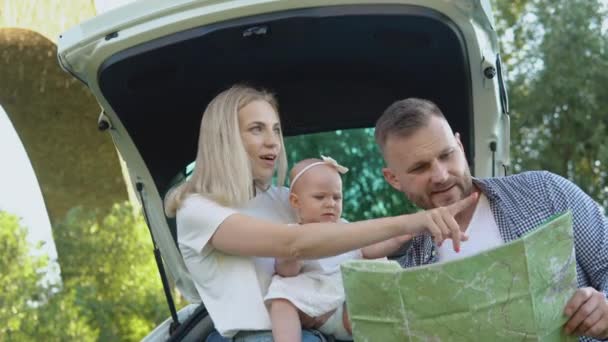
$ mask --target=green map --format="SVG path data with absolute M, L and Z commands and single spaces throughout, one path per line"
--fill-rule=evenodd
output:
M 563 314 L 564 306 L 577 289 L 571 212 L 553 218 L 522 238 L 476 255 L 458 260 L 408 269 L 403 269 L 395 262 L 369 261 L 350 261 L 342 265 L 342 271 L 349 315 L 351 319 L 355 341 L 541 341 L 577 341 L 577 338 L 565 335 L 562 327 L 566 320 Z

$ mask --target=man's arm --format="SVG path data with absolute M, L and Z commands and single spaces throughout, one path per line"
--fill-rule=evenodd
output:
M 608 220 L 597 203 L 577 186 L 571 182 L 557 175 L 547 173 L 548 185 L 547 190 L 556 212 L 571 210 L 573 214 L 573 227 L 575 239 L 575 246 L 577 262 L 582 270 L 582 274 L 577 275 L 579 282 L 588 282 L 591 286 L 578 289 L 566 306 L 564 312 L 569 319 L 565 326 L 566 332 L 595 338 L 604 339 L 608 338 L 608 303 L 607 299 L 608 289 Z
M 548 194 L 551 198 L 556 213 L 572 210 L 573 220 L 574 241 L 576 253 L 576 259 L 584 274 L 578 276 L 578 281 L 586 280 L 592 287 L 601 292 L 607 297 L 608 291 L 608 219 L 598 204 L 575 184 L 564 178 L 554 174 L 548 173 Z

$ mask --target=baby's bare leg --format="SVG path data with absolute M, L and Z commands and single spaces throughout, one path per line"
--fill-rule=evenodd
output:
M 342 322 L 346 331 L 352 336 L 352 328 L 350 320 L 348 314 L 346 304 L 344 301 L 343 308 Z
M 299 318 L 298 309 L 289 301 L 285 299 L 272 299 L 270 305 L 270 315 L 272 326 L 272 331 L 274 342 L 286 342 L 301 341 L 301 323 Z

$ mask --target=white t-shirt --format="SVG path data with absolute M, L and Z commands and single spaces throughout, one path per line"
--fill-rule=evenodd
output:
M 209 242 L 219 225 L 229 216 L 236 212 L 280 223 L 295 222 L 295 216 L 288 203 L 288 190 L 283 187 L 271 187 L 267 192 L 260 191 L 244 208 L 234 209 L 222 206 L 199 195 L 191 195 L 184 200 L 176 215 L 178 245 L 201 298 L 207 309 L 216 328 L 222 336 L 233 337 L 239 330 L 271 330 L 269 314 L 263 300 L 274 272 L 274 258 L 243 257 L 226 254 L 214 248 Z
M 460 253 L 456 253 L 453 248 L 452 240 L 445 240 L 441 247 L 438 248 L 438 256 L 439 262 L 444 262 L 459 259 L 476 254 L 483 251 L 496 247 L 504 243 L 500 235 L 498 227 L 491 210 L 487 197 L 481 193 L 476 208 L 470 223 L 466 231 L 470 239 L 461 243 Z

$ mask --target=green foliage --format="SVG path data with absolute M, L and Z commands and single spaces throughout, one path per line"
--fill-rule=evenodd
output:
M 130 340 L 139 340 L 167 317 L 169 313 L 164 299 L 162 287 L 154 259 L 152 242 L 142 216 L 128 204 L 115 205 L 110 213 L 99 221 L 94 212 L 78 208 L 70 210 L 65 220 L 54 228 L 55 240 L 62 272 L 63 286 L 78 304 L 82 316 L 86 317 L 88 325 L 99 333 L 98 340 L 105 341 Z M 180 306 L 185 304 L 178 299 L 176 305 Z
M 26 240 L 26 230 L 19 223 L 17 218 L 4 212 L 0 212 L 0 248 L 1 252 L 0 265 L 2 272 L 0 279 L 0 336 L 13 336 L 21 331 L 22 323 L 26 318 L 30 307 L 29 303 L 39 300 L 41 276 L 37 271 L 47 265 L 47 259 L 40 257 L 30 257 L 30 248 Z
M 88 324 L 76 299 L 74 291 L 65 290 L 51 296 L 49 301 L 38 307 L 31 309 L 26 320 L 23 321 L 24 329 L 24 337 L 16 340 L 20 341 L 37 341 L 41 340 L 52 341 L 97 341 L 100 332 Z
M 2 271 L 0 277 L 0 341 L 21 341 L 44 340 L 59 341 L 70 340 L 89 341 L 94 340 L 96 333 L 89 328 L 78 313 L 75 303 L 65 296 L 61 295 L 55 295 L 56 288 L 44 285 L 44 276 L 43 271 L 48 267 L 48 258 L 40 255 L 39 247 L 31 248 L 26 239 L 27 232 L 15 216 L 0 211 L 0 267 Z
M 542 30 L 534 13 L 536 4 L 536 0 L 520 0 L 508 1 L 492 0 L 492 6 L 495 18 L 496 25 L 495 29 L 499 37 L 501 59 L 507 72 L 502 76 L 506 76 L 508 85 L 512 87 L 526 83 L 533 76 L 534 72 L 542 62 L 538 53 L 538 46 L 542 38 Z M 510 101 L 517 101 L 518 96 L 510 93 Z M 551 3 L 543 0 L 546 5 Z
M 152 243 L 142 216 L 127 203 L 114 206 L 109 214 L 99 219 L 94 211 L 77 208 L 70 210 L 64 221 L 54 227 L 54 234 L 62 276 L 62 284 L 49 287 L 43 284 L 44 270 L 48 264 L 47 257 L 38 257 L 28 245 L 26 239 L 26 229 L 20 226 L 17 219 L 13 216 L 0 212 L 0 292 L 0 341 L 34 341 L 38 340 L 63 341 L 69 340 L 86 341 L 139 341 L 169 316 L 160 280 L 154 259 Z M 180 308 L 186 303 L 176 295 L 176 305 Z
M 534 169 L 550 170 L 572 180 L 608 209 L 608 183 L 606 168 L 608 164 L 608 117 L 605 111 L 608 105 L 608 72 L 608 37 L 601 30 L 602 22 L 607 16 L 599 1 L 585 0 L 561 0 L 557 1 L 518 1 L 514 3 L 498 2 L 499 13 L 503 15 L 513 9 L 520 17 L 519 22 L 511 21 L 515 27 L 521 26 L 520 33 L 510 42 L 503 37 L 503 49 L 514 52 L 518 57 L 510 56 L 509 68 L 515 72 L 508 77 L 512 113 L 512 152 L 515 172 Z M 503 23 L 511 22 L 506 18 Z M 512 26 L 504 31 L 513 30 Z
M 382 174 L 383 159 L 374 141 L 373 129 L 350 129 L 286 138 L 285 144 L 290 165 L 305 158 L 319 158 L 322 154 L 336 159 L 340 164 L 349 168 L 349 172 L 343 176 L 344 202 L 344 216 L 347 220 L 352 221 L 413 212 L 416 208 L 403 195 L 392 188 L 385 181 Z

